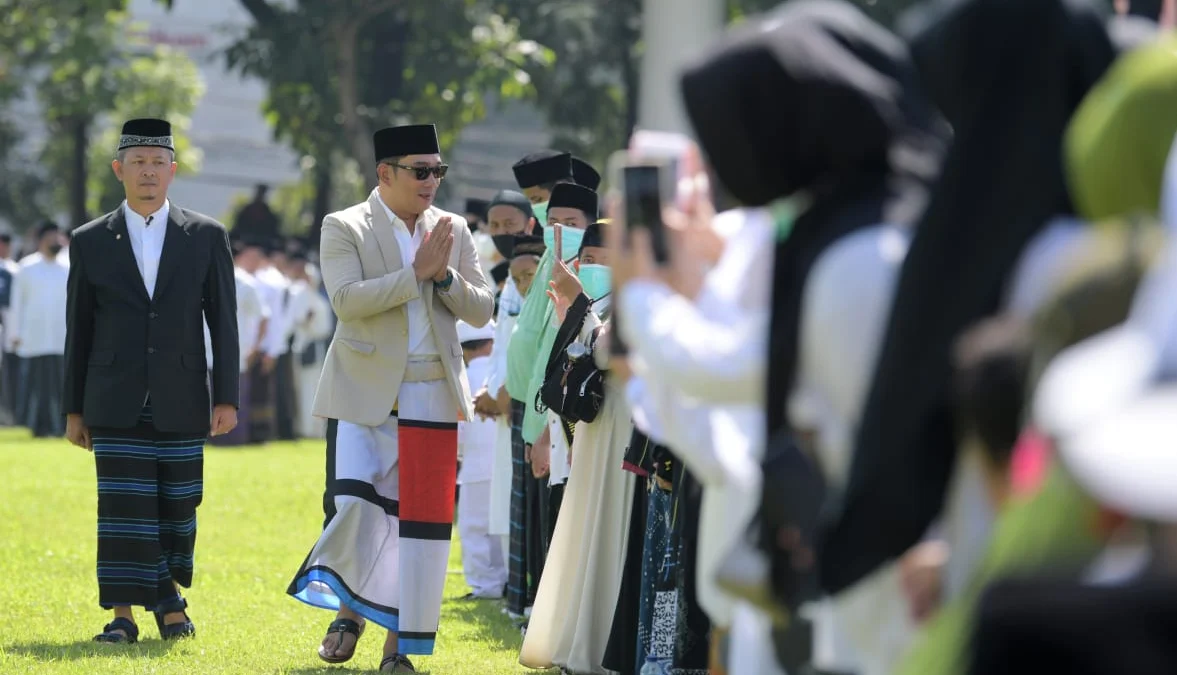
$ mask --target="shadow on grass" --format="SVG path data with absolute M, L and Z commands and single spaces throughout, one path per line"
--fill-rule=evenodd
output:
M 2 649 L 7 653 L 43 662 L 70 661 L 94 658 L 126 658 L 149 659 L 159 658 L 167 655 L 175 643 L 156 640 L 151 640 L 130 645 L 97 643 L 88 639 L 71 643 L 35 642 L 4 645 Z

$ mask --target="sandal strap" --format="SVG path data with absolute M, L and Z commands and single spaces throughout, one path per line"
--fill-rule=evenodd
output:
M 358 639 L 361 635 L 363 630 L 363 625 L 353 620 L 341 618 L 332 622 L 328 628 L 328 633 L 349 633 L 353 635 Z
M 171 613 L 180 613 L 186 611 L 188 604 L 185 598 L 178 596 L 175 599 L 160 603 L 155 607 L 153 611 L 156 615 L 161 616 Z
M 136 641 L 139 635 L 139 630 L 136 624 L 132 621 L 124 617 L 117 617 L 103 627 L 103 632 L 100 636 L 107 636 L 114 639 L 124 639 L 123 637 L 114 632 L 120 630 L 126 633 L 125 639 L 131 642 Z
M 390 665 L 394 667 L 401 665 L 407 666 L 411 670 L 415 672 L 415 668 L 407 656 L 399 653 L 394 654 L 383 658 L 378 669 L 383 671 L 385 667 Z

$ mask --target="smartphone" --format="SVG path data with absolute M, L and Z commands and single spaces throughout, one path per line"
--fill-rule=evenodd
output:
M 563 237 L 562 232 L 563 226 L 559 224 L 556 224 L 551 226 L 553 227 L 554 255 L 563 261 L 563 250 L 562 245 Z
M 637 164 L 624 167 L 622 181 L 624 213 L 627 230 L 631 231 L 643 227 L 650 235 L 655 260 L 658 265 L 665 265 L 670 262 L 662 213 L 665 192 L 663 187 L 669 167 L 664 164 Z

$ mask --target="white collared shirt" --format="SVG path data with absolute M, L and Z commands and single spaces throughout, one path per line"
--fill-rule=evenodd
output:
M 270 308 L 265 302 L 254 277 L 239 267 L 234 268 L 237 305 L 237 314 L 239 342 L 240 373 L 246 373 L 248 369 L 248 360 L 252 351 L 261 341 L 261 323 L 270 317 Z M 204 329 L 207 365 L 209 370 L 213 370 L 214 356 L 210 332 L 206 319 Z
M 410 356 L 439 355 L 436 341 L 432 333 L 430 320 L 422 297 L 424 296 L 423 284 L 419 283 L 421 290 L 419 297 L 406 303 L 409 339 L 408 352 Z M 424 240 L 425 232 L 423 215 L 419 217 L 414 232 L 410 234 L 406 225 L 382 200 L 377 198 L 392 224 L 401 254 L 403 269 L 411 270 L 417 252 Z
M 124 200 L 123 209 L 133 252 L 148 295 L 153 298 L 165 238 L 170 207 L 170 203 L 166 200 L 160 209 L 145 218 L 131 209 Z
M 482 419 L 476 416 L 471 420 L 458 422 L 458 442 L 461 464 L 458 476 L 458 483 L 463 485 L 491 480 L 494 466 L 497 430 L 496 420 L 490 419 Z M 487 377 L 490 366 L 490 357 L 479 357 L 471 360 L 467 367 L 472 389 L 480 387 Z
M 69 267 L 58 260 L 41 257 L 28 264 L 21 264 L 14 280 L 10 310 L 7 341 L 10 346 L 15 341 L 20 341 L 13 351 L 22 358 L 64 354 L 66 337 L 66 313 L 65 308 Z

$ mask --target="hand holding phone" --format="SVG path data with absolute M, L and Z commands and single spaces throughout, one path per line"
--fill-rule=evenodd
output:
M 623 184 L 625 208 L 625 221 L 629 233 L 641 229 L 647 232 L 650 238 L 654 259 L 659 266 L 666 266 L 670 261 L 670 254 L 667 242 L 663 217 L 664 197 L 663 184 L 666 180 L 666 166 L 655 164 L 640 164 L 625 167 L 623 174 Z

